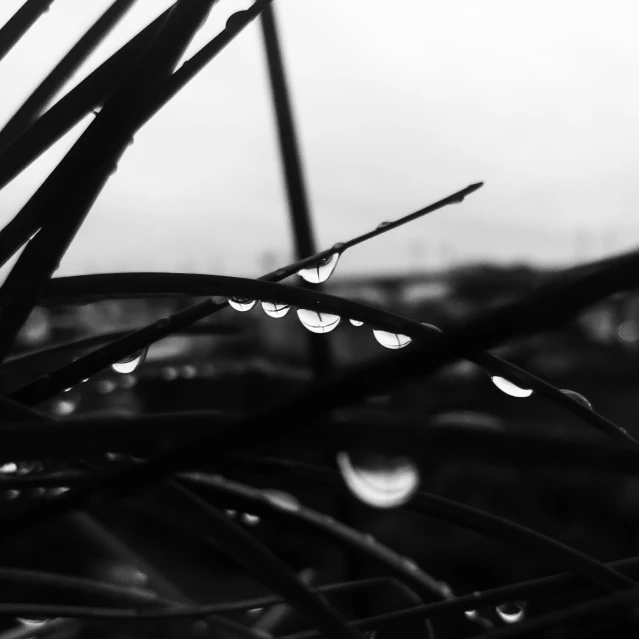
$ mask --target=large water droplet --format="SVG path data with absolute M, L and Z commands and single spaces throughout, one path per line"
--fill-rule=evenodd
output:
M 241 312 L 245 312 L 251 310 L 256 304 L 256 300 L 251 300 L 244 298 L 228 298 L 228 302 L 231 307 L 236 310 Z
M 289 493 L 272 489 L 263 490 L 263 494 L 266 500 L 278 508 L 285 511 L 295 512 L 299 510 L 300 504 L 297 498 L 293 495 Z
M 269 316 L 275 318 L 281 318 L 288 314 L 292 306 L 283 304 L 270 302 L 262 302 L 262 307 L 265 313 Z
M 373 329 L 373 333 L 377 341 L 383 346 L 390 349 L 397 349 L 402 348 L 411 343 L 412 339 L 406 335 L 398 334 L 377 329 Z
M 586 407 L 592 410 L 592 405 L 590 401 L 581 394 L 571 390 L 567 389 L 561 389 L 561 392 L 571 398 L 577 401 Z
M 371 506 L 379 508 L 393 508 L 408 502 L 417 490 L 420 482 L 420 475 L 417 466 L 409 458 L 372 454 L 358 454 L 350 455 L 345 452 L 339 452 L 336 459 L 341 474 L 346 484 L 353 494 L 363 502 Z
M 531 389 L 523 388 L 504 378 L 499 376 L 491 376 L 491 379 L 495 386 L 505 393 L 513 397 L 522 398 L 526 398 L 532 396 L 533 390 Z
M 506 623 L 515 623 L 521 621 L 525 615 L 525 610 L 523 605 L 515 602 L 510 602 L 501 604 L 496 607 L 496 611 L 499 617 Z
M 112 369 L 117 372 L 123 374 L 127 374 L 131 373 L 141 366 L 145 359 L 148 351 L 148 347 L 137 351 L 125 357 L 112 365 Z
M 334 271 L 338 263 L 340 256 L 340 252 L 335 252 L 319 260 L 307 268 L 300 269 L 298 273 L 306 282 L 318 284 L 327 281 Z
M 363 321 L 352 319 L 350 319 L 350 322 L 353 326 L 358 327 L 362 326 L 364 323 Z
M 464 615 L 470 620 L 475 621 L 479 619 L 479 615 L 476 610 L 465 610 Z
M 310 331 L 316 333 L 327 333 L 333 330 L 339 325 L 341 318 L 336 315 L 304 309 L 297 309 L 298 316 L 302 325 Z

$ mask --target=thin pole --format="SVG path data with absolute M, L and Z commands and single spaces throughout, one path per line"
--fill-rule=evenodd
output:
M 291 104 L 273 6 L 268 4 L 260 15 L 274 109 L 276 118 L 279 143 L 286 184 L 288 201 L 292 226 L 296 256 L 298 260 L 312 255 L 317 252 L 312 226 L 311 217 L 304 179 Z M 329 345 L 326 335 L 309 335 L 312 364 L 316 375 L 323 375 L 329 371 L 331 359 Z
M 0 30 L 0 61 L 5 56 L 37 20 L 40 16 L 48 10 L 54 0 L 27 0 L 23 6 L 18 10 Z

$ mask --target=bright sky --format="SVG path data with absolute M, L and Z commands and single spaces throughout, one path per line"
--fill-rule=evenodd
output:
M 352 250 L 339 263 L 342 273 L 436 267 L 478 259 L 567 264 L 628 249 L 639 243 L 639 41 L 637 0 L 538 0 L 534 3 L 509 0 L 395 0 L 276 0 L 318 242 L 321 249 L 410 212 L 481 179 L 487 185 L 468 200 Z M 165 270 L 260 275 L 268 252 L 280 264 L 291 260 L 288 220 L 259 25 L 253 23 L 137 135 L 66 256 L 58 274 L 131 270 Z M 110 0 L 57 0 L 0 66 L 0 121 L 6 121 L 32 88 L 108 5 Z M 0 213 L 7 221 L 29 197 L 89 122 L 89 118 L 0 193 Z M 140 0 L 69 85 L 77 82 L 171 3 L 165 0 Z M 188 51 L 187 58 L 220 30 L 229 14 L 251 3 L 221 0 Z M 0 23 L 4 23 L 24 0 L 1 0 Z

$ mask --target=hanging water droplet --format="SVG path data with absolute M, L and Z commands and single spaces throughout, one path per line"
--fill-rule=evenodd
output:
M 262 307 L 265 313 L 269 316 L 275 318 L 281 318 L 288 314 L 292 306 L 283 304 L 270 302 L 262 302 Z
M 381 229 L 386 227 L 392 222 L 386 221 L 382 221 L 382 222 L 378 224 L 377 229 Z
M 231 307 L 236 310 L 242 312 L 246 312 L 251 310 L 256 304 L 256 300 L 251 300 L 244 298 L 234 298 L 228 298 L 228 302 Z
M 411 571 L 414 572 L 419 572 L 419 567 L 417 563 L 413 560 L 407 557 L 405 557 L 403 562 L 406 568 Z
M 110 366 L 114 371 L 123 374 L 127 374 L 131 373 L 141 366 L 145 359 L 148 351 L 148 347 L 137 351 L 123 358 Z
M 532 396 L 533 390 L 531 389 L 523 388 L 504 378 L 499 376 L 491 376 L 491 379 L 495 386 L 505 393 L 513 397 L 522 398 L 526 398 Z
M 241 518 L 244 523 L 251 526 L 254 526 L 260 523 L 260 517 L 256 515 L 248 513 L 243 513 Z
M 358 327 L 362 326 L 364 323 L 363 321 L 352 319 L 350 319 L 350 322 L 353 326 Z
M 373 333 L 377 341 L 383 346 L 390 349 L 399 349 L 404 347 L 411 343 L 412 339 L 406 335 L 398 334 L 377 329 L 373 329 Z
M 310 266 L 299 270 L 298 273 L 304 280 L 310 283 L 318 284 L 327 281 L 334 271 L 341 255 L 339 252 L 334 252 L 322 258 Z
M 297 309 L 298 316 L 302 325 L 310 331 L 316 333 L 327 333 L 335 329 L 341 321 L 340 317 L 336 315 L 304 309 Z
M 379 508 L 393 508 L 408 502 L 417 490 L 420 483 L 420 474 L 416 465 L 409 458 L 376 454 L 362 453 L 349 455 L 345 452 L 339 452 L 336 458 L 338 467 L 347 486 L 355 496 L 368 505 Z
M 16 620 L 24 626 L 28 628 L 38 628 L 42 626 L 47 623 L 48 619 L 46 618 L 33 618 L 17 617 Z
M 523 605 L 515 602 L 510 602 L 501 604 L 496 607 L 496 611 L 499 617 L 506 623 L 515 623 L 521 621 L 525 615 L 525 610 Z
M 300 503 L 295 496 L 289 493 L 277 490 L 267 489 L 262 492 L 266 500 L 279 509 L 294 512 L 298 511 L 300 507 Z
M 581 394 L 571 390 L 567 389 L 561 389 L 561 392 L 571 398 L 577 401 L 583 405 L 591 410 L 593 409 L 591 402 Z

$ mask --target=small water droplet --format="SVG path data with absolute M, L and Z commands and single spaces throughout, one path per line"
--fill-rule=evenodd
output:
M 90 378 L 85 378 L 87 379 L 83 379 L 82 382 L 83 383 L 84 383 L 88 382 Z
M 66 393 L 71 391 L 73 387 L 69 387 L 65 389 L 64 392 Z
M 242 312 L 246 312 L 251 310 L 256 304 L 256 300 L 251 300 L 244 298 L 234 298 L 228 298 L 228 302 L 231 307 L 236 310 Z
M 42 626 L 47 623 L 48 619 L 46 618 L 33 618 L 17 617 L 16 620 L 20 623 L 27 628 L 38 628 Z
M 0 474 L 12 474 L 17 473 L 18 469 L 18 465 L 14 462 L 7 462 L 9 463 L 2 464 L 0 467 Z
M 479 619 L 479 615 L 476 610 L 465 610 L 464 615 L 470 620 L 475 621 Z
M 52 407 L 52 412 L 56 415 L 62 416 L 66 416 L 72 414 L 76 409 L 76 403 L 68 399 L 62 399 L 55 402 Z
M 225 25 L 225 29 L 232 31 L 242 28 L 244 24 L 248 23 L 249 19 L 249 14 L 246 10 L 242 10 L 231 14 L 227 20 Z
M 364 323 L 363 321 L 352 319 L 350 319 L 350 322 L 353 326 L 358 327 L 362 326 Z
M 501 604 L 496 607 L 496 611 L 499 617 L 506 623 L 515 623 L 521 621 L 525 615 L 525 610 L 523 605 L 515 602 L 510 602 Z
M 581 394 L 571 390 L 567 389 L 561 389 L 562 393 L 575 400 L 591 410 L 593 409 L 591 402 Z
M 443 332 L 440 328 L 435 325 L 427 323 L 421 323 L 422 325 L 440 333 L 444 333 Z
M 266 500 L 279 509 L 294 512 L 298 511 L 300 507 L 300 504 L 297 498 L 293 495 L 289 493 L 277 490 L 267 489 L 262 492 Z
M 117 385 L 115 381 L 111 379 L 103 379 L 96 382 L 95 387 L 96 391 L 100 394 L 109 394 L 117 389 Z
M 392 223 L 388 221 L 382 221 L 382 222 L 378 224 L 377 229 L 381 229 L 387 227 L 387 226 Z
M 302 325 L 310 331 L 316 333 L 327 333 L 333 330 L 339 325 L 341 318 L 336 315 L 304 309 L 297 309 L 297 314 Z
M 178 371 L 173 367 L 163 367 L 160 372 L 160 377 L 167 381 L 175 380 L 178 376 Z
M 292 306 L 283 304 L 270 302 L 262 302 L 262 307 L 265 313 L 269 316 L 275 318 L 281 318 L 288 314 Z
M 233 518 L 236 516 L 237 512 L 237 511 L 232 509 L 228 509 L 224 511 L 225 513 L 228 517 Z
M 145 359 L 148 351 L 148 347 L 137 351 L 123 358 L 117 362 L 112 364 L 111 368 L 116 372 L 123 374 L 127 374 L 131 373 L 141 366 Z
M 393 508 L 404 504 L 409 501 L 419 487 L 420 481 L 420 473 L 413 461 L 405 457 L 401 457 L 366 453 L 350 454 L 343 452 L 338 452 L 336 459 L 340 472 L 347 486 L 356 497 L 368 505 L 379 508 Z
M 197 369 L 195 366 L 191 365 L 186 365 L 182 367 L 181 372 L 182 377 L 189 379 L 196 377 L 197 373 Z
M 377 329 L 373 329 L 373 333 L 377 341 L 383 346 L 390 349 L 399 349 L 404 347 L 411 343 L 412 339 L 406 335 L 398 334 Z
M 254 617 L 260 615 L 263 611 L 265 609 L 261 608 L 252 608 L 254 609 L 249 609 L 247 612 L 247 614 Z
M 298 273 L 305 281 L 316 284 L 326 282 L 334 271 L 338 263 L 340 256 L 340 252 L 335 252 L 322 258 L 307 268 L 300 269 Z
M 372 544 L 376 544 L 376 540 L 374 536 L 371 534 L 365 534 L 364 537 L 364 539 L 367 543 Z
M 49 496 L 54 497 L 56 497 L 65 493 L 69 491 L 71 489 L 68 487 L 61 486 L 59 487 L 55 487 L 50 489 L 49 492 Z
M 5 491 L 4 495 L 7 500 L 13 500 L 17 499 L 20 495 L 20 491 L 15 489 L 10 489 L 6 491 Z
M 522 398 L 526 398 L 532 396 L 533 390 L 531 389 L 523 388 L 504 378 L 499 376 L 491 376 L 491 379 L 495 386 L 505 393 L 513 397 Z
M 128 389 L 134 387 L 137 383 L 137 376 L 130 374 L 126 374 L 121 377 L 119 381 L 122 388 Z
M 260 517 L 256 515 L 248 513 L 243 513 L 241 517 L 242 521 L 246 524 L 252 526 L 258 525 L 260 522 Z

